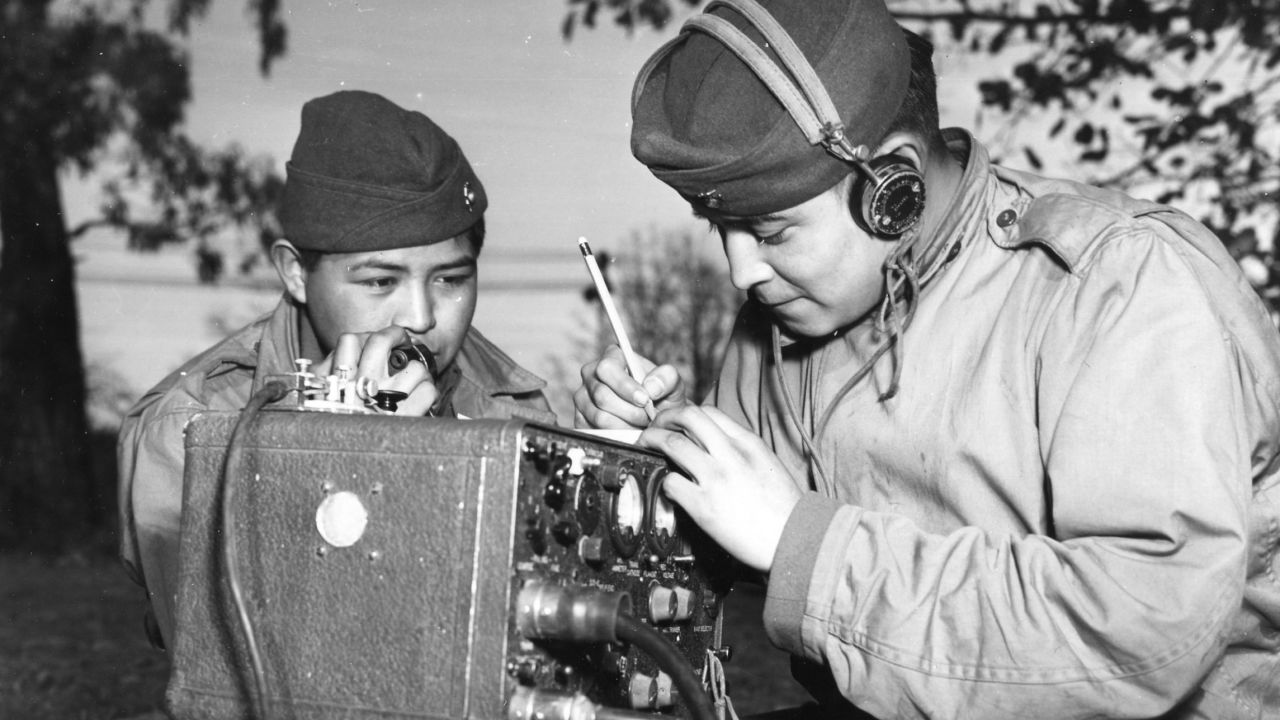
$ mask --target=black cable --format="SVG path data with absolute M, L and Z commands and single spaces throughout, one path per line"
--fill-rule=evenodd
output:
M 233 599 L 250 658 L 254 683 L 251 689 L 251 704 L 256 706 L 255 716 L 263 720 L 269 718 L 269 698 L 267 690 L 266 677 L 253 626 L 243 594 L 240 582 L 233 500 L 236 484 L 233 480 L 243 455 L 243 435 L 259 411 L 267 404 L 283 398 L 292 388 L 282 381 L 273 380 L 268 382 L 252 396 L 239 418 L 230 438 L 223 470 L 222 522 L 223 554 L 226 584 Z
M 674 685 L 684 699 L 694 720 L 718 720 L 713 705 L 703 688 L 701 681 L 676 646 L 651 626 L 626 613 L 618 613 L 616 620 L 615 631 L 619 641 L 630 643 L 649 654 L 672 679 Z

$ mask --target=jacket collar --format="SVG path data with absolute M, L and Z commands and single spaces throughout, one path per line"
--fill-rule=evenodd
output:
M 982 236 L 976 230 L 988 219 L 989 193 L 994 184 L 988 152 L 968 131 L 960 128 L 949 128 L 942 131 L 950 152 L 963 163 L 964 169 L 956 190 L 942 216 L 942 221 L 935 234 L 934 244 L 948 247 L 949 260 L 961 251 L 963 242 Z
M 470 327 L 456 362 L 462 373 L 462 382 L 471 385 L 483 394 L 491 397 L 524 395 L 542 390 L 546 385 L 545 381 L 520 366 L 504 352 L 484 336 L 474 327 Z
M 304 313 L 300 312 L 298 306 L 285 294 L 269 316 L 256 344 L 256 365 L 254 369 L 253 392 L 261 388 L 271 377 L 297 372 L 296 359 L 302 357 L 300 333 L 304 331 L 302 327 L 305 323 L 305 332 L 312 332 Z

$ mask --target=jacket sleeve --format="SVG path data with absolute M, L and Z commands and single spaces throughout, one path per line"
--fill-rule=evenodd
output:
M 1218 315 L 1219 299 L 1206 289 L 1194 251 L 1160 236 L 1156 229 L 1129 226 L 1120 242 L 1103 242 L 1059 287 L 1036 352 L 1037 425 L 1044 476 L 1025 478 L 1044 487 L 1046 533 L 1021 536 L 990 533 L 972 525 L 945 535 L 927 533 L 905 518 L 809 495 L 796 507 L 777 552 L 766 605 L 765 627 L 776 645 L 826 665 L 843 695 L 877 716 L 949 718 L 1150 717 L 1160 715 L 1192 692 L 1223 652 L 1224 638 L 1243 596 L 1252 443 L 1243 408 L 1250 389 L 1246 363 Z
M 167 403 L 145 404 L 145 400 L 131 412 L 122 425 L 118 445 L 119 473 L 119 510 L 121 521 L 121 557 L 132 578 L 144 586 L 166 647 L 173 648 L 173 615 L 176 599 L 179 563 L 179 530 L 183 492 L 184 454 L 184 430 L 191 417 L 202 408 L 174 406 Z

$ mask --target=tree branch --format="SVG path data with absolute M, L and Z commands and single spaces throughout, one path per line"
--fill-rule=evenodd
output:
M 892 15 L 899 20 L 926 22 L 963 22 L 968 23 L 983 22 L 1009 26 L 1026 27 L 1086 23 L 1091 25 L 1124 26 L 1133 26 L 1133 18 L 1125 16 L 1110 16 L 1098 14 L 1072 13 L 1049 14 L 1033 16 L 1021 16 L 992 12 L 964 11 L 904 11 L 891 9 Z M 1162 21 L 1190 18 L 1190 11 L 1183 9 L 1170 9 L 1149 14 L 1143 19 L 1151 23 Z

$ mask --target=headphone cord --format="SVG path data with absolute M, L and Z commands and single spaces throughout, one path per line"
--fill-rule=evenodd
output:
M 783 361 L 781 352 L 780 331 L 776 323 L 771 323 L 771 345 L 774 379 L 780 390 L 788 419 L 798 432 L 819 489 L 829 497 L 834 497 L 834 485 L 817 450 L 815 438 L 821 436 L 841 399 L 869 374 L 887 351 L 892 353 L 893 375 L 888 389 L 878 397 L 881 403 L 895 396 L 899 386 L 902 364 L 902 336 L 914 317 L 916 303 L 922 283 L 911 263 L 910 243 L 905 240 L 891 254 L 884 266 L 886 293 L 877 314 L 875 322 L 877 334 L 889 336 L 840 388 L 827 405 L 812 434 L 807 431 L 797 410 L 794 398 L 782 372 Z M 937 271 L 935 266 L 929 274 Z

